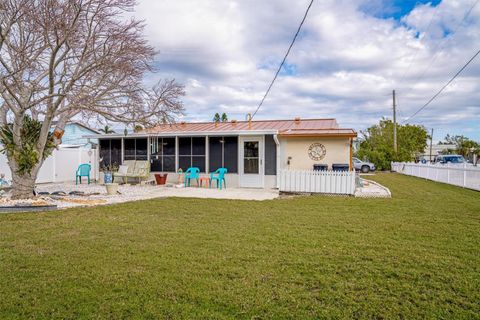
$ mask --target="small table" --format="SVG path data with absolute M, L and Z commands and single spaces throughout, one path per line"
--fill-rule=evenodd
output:
M 205 182 L 205 188 L 209 188 L 210 184 L 210 178 L 208 177 L 200 177 L 198 181 L 199 181 L 199 187 L 203 187 L 203 182 Z

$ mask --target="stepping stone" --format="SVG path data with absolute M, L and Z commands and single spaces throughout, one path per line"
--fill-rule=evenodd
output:
M 69 192 L 69 195 L 71 195 L 84 196 L 85 194 L 85 192 L 81 191 L 73 191 Z
M 66 196 L 67 194 L 63 191 L 54 191 L 56 192 L 52 192 L 51 195 L 62 196 Z
M 39 192 L 36 194 L 41 195 L 50 195 L 50 193 L 45 191 L 41 191 L 43 192 Z

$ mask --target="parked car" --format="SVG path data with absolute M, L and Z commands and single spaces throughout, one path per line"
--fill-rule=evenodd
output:
M 459 155 L 439 155 L 435 157 L 435 164 L 462 164 L 466 163 L 466 161 L 463 156 Z
M 353 157 L 353 165 L 355 169 L 356 170 L 360 171 L 363 173 L 367 173 L 371 171 L 375 171 L 375 169 L 376 169 L 374 164 L 369 162 L 365 162 L 357 158 Z

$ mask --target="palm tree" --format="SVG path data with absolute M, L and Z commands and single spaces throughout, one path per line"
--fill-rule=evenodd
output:
M 107 125 L 105 125 L 105 127 L 98 130 L 106 134 L 112 133 L 116 133 L 115 132 L 112 128 Z

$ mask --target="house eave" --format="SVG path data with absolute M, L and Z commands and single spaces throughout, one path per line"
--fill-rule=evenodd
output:
M 250 136 L 270 134 L 278 134 L 278 130 L 231 130 L 227 131 L 202 131 L 184 132 L 180 131 L 176 132 L 166 132 L 144 133 L 119 134 L 106 134 L 88 135 L 82 137 L 86 138 L 97 139 L 122 138 L 135 138 L 158 137 L 177 137 L 208 136 Z

